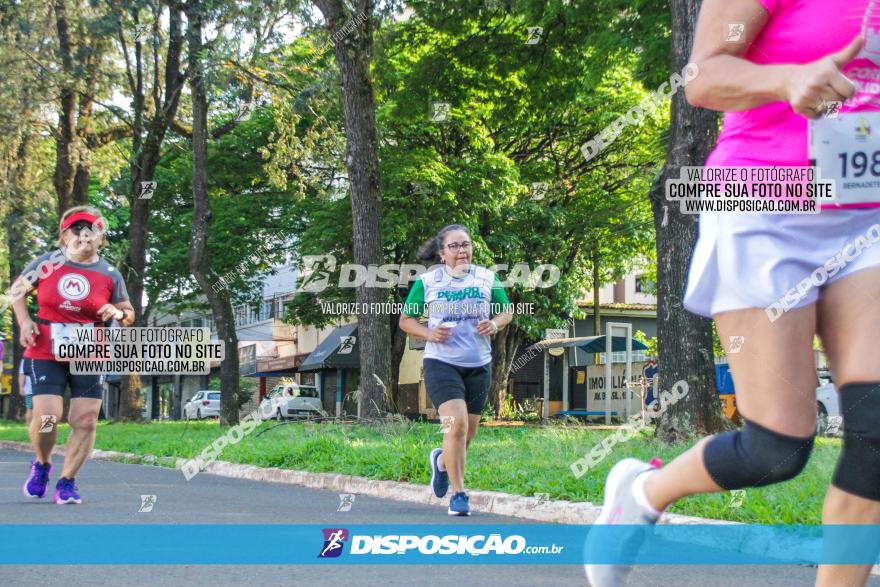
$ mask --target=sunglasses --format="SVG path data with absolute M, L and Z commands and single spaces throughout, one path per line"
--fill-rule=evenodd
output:
M 87 229 L 94 233 L 98 232 L 93 225 L 86 222 L 78 222 L 67 229 L 77 235 L 79 235 L 83 230 Z

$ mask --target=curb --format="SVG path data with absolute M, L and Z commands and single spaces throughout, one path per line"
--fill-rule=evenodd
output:
M 88 459 L 116 461 L 124 460 L 133 462 L 130 464 L 160 464 L 164 463 L 174 467 L 176 461 L 175 457 L 158 457 L 151 455 L 145 455 L 93 449 Z M 0 440 L 0 449 L 15 450 L 21 452 L 33 452 L 33 448 L 31 444 L 26 442 L 10 441 L 6 441 Z M 66 445 L 56 445 L 53 449 L 52 455 L 66 455 Z
M 239 464 L 222 461 L 213 461 L 206 464 L 201 472 L 230 478 L 297 485 L 313 489 L 326 490 L 435 506 L 445 508 L 447 504 L 445 499 L 437 498 L 427 485 L 372 479 L 336 473 L 321 473 Z M 543 522 L 566 524 L 592 524 L 598 517 L 602 508 L 589 502 L 573 502 L 561 500 L 540 501 L 536 498 L 484 490 L 470 490 L 469 494 L 471 507 L 478 512 L 526 519 Z M 89 458 L 99 460 L 123 460 L 148 464 L 165 463 L 180 469 L 189 459 L 136 454 L 93 449 Z M 664 513 L 660 522 L 672 524 L 735 524 L 735 522 Z M 0 441 L 0 449 L 30 452 L 32 448 L 28 442 Z M 53 448 L 53 454 L 65 455 L 65 447 L 61 445 Z
M 314 489 L 325 490 L 435 506 L 445 508 L 446 501 L 436 497 L 427 486 L 404 482 L 371 479 L 336 473 L 319 473 L 239 464 L 222 461 L 211 461 L 201 472 L 230 478 L 296 485 Z M 540 502 L 535 498 L 483 490 L 470 490 L 470 505 L 478 512 L 527 519 L 541 522 L 567 524 L 593 524 L 602 508 L 589 502 L 575 502 L 556 500 Z M 745 554 L 762 555 L 788 548 L 779 541 L 753 540 L 744 544 L 730 544 L 702 532 L 697 542 L 706 547 Z M 166 463 L 180 469 L 189 459 L 162 457 L 93 449 L 90 458 L 98 460 L 125 460 L 144 464 Z M 664 513 L 660 519 L 661 523 L 679 525 L 739 525 L 740 523 L 720 520 Z M 28 442 L 0 441 L 0 449 L 30 452 L 32 448 Z M 792 541 L 790 549 L 795 551 L 804 547 L 801 541 Z M 53 454 L 65 454 L 65 446 L 55 446 Z M 874 566 L 870 574 L 880 575 L 880 566 Z

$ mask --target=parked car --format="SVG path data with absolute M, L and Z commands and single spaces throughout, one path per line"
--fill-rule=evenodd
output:
M 839 408 L 839 400 L 838 393 L 834 384 L 830 378 L 820 376 L 819 385 L 816 390 L 817 402 L 817 434 L 822 435 L 838 435 L 842 434 L 843 428 L 843 420 Z
M 260 414 L 273 414 L 278 421 L 288 418 L 301 417 L 312 417 L 320 415 L 323 411 L 319 392 L 316 387 L 293 384 L 277 385 L 262 401 L 260 407 Z M 271 408 L 266 404 L 271 404 Z
M 838 393 L 829 373 L 821 370 L 818 374 L 818 384 L 816 390 L 817 414 L 817 435 L 841 435 L 843 430 L 843 420 L 840 413 Z M 716 365 L 716 378 L 719 394 L 726 401 L 725 410 L 729 418 L 731 413 L 736 413 L 735 394 L 734 383 L 728 365 Z
M 196 391 L 196 394 L 183 406 L 183 420 L 200 419 L 211 417 L 219 417 L 221 393 L 219 391 L 207 390 Z

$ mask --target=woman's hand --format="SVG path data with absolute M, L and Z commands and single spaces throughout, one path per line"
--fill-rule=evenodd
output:
M 785 86 L 787 98 L 792 108 L 797 114 L 812 119 L 820 118 L 826 111 L 825 104 L 829 102 L 843 102 L 855 95 L 857 86 L 840 71 L 843 67 L 858 55 L 864 44 L 864 39 L 859 35 L 847 47 L 812 63 L 791 67 Z
M 98 311 L 98 316 L 102 321 L 113 320 L 121 321 L 125 315 L 123 311 L 110 303 L 103 305 Z
M 477 333 L 483 336 L 491 336 L 498 332 L 498 328 L 497 323 L 489 319 L 479 320 L 477 327 Z
M 429 329 L 427 338 L 425 339 L 431 342 L 443 343 L 446 342 L 452 333 L 452 329 L 445 327 L 441 325 L 433 329 Z
M 20 343 L 23 347 L 36 346 L 38 336 L 39 338 L 40 333 L 38 325 L 32 320 L 29 317 L 19 323 L 20 331 Z

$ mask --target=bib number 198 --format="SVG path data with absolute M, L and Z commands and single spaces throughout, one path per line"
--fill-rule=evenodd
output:
M 822 181 L 834 181 L 836 185 L 834 205 L 859 205 L 880 203 L 880 119 L 880 112 L 858 112 L 854 113 L 842 113 L 836 118 L 824 118 L 811 121 L 810 126 L 809 154 L 818 169 Z
M 880 151 L 875 151 L 870 154 L 860 151 L 850 153 L 846 152 L 839 153 L 838 157 L 841 163 L 841 178 L 846 179 L 851 177 L 858 178 L 863 177 L 867 173 L 874 177 L 880 177 Z M 852 171 L 852 176 L 849 175 Z

